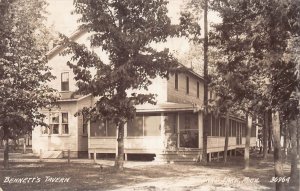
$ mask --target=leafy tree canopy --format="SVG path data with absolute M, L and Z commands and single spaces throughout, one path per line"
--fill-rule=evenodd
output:
M 47 61 L 45 55 L 47 48 L 47 43 L 44 39 L 46 34 L 43 19 L 44 9 L 46 5 L 45 1 L 41 0 L 32 1 L 28 0 L 1 0 L 0 3 L 0 88 L 0 128 L 5 131 L 4 137 L 14 137 L 31 131 L 34 126 L 41 124 L 45 125 L 43 122 L 43 115 L 39 113 L 39 109 L 48 106 L 55 101 L 55 97 L 53 96 L 54 90 L 48 87 L 47 84 L 53 77 L 49 71 L 49 67 L 46 65 Z
M 105 64 L 97 54 L 86 47 L 75 42 L 71 42 L 65 39 L 68 46 L 64 54 L 73 53 L 71 61 L 67 63 L 73 70 L 76 75 L 77 84 L 79 88 L 78 93 L 85 94 L 91 94 L 99 98 L 95 106 L 86 110 L 92 116 L 113 119 L 117 123 L 126 121 L 134 116 L 135 109 L 134 105 L 146 103 L 155 103 L 155 95 L 150 93 L 149 94 L 133 93 L 127 96 L 127 90 L 134 89 L 145 89 L 152 83 L 151 80 L 158 76 L 168 78 L 169 74 L 178 68 L 178 61 L 170 54 L 168 48 L 162 51 L 158 51 L 150 45 L 154 43 L 165 42 L 168 37 L 185 36 L 196 39 L 200 33 L 200 28 L 194 20 L 191 14 L 185 12 L 180 19 L 180 25 L 172 25 L 170 19 L 167 15 L 167 1 L 163 0 L 151 0 L 147 1 L 133 0 L 75 0 L 74 3 L 75 8 L 74 13 L 81 15 L 80 22 L 82 23 L 81 27 L 87 29 L 90 33 L 90 43 L 92 47 L 100 47 L 109 55 L 110 64 Z M 96 75 L 92 74 L 91 69 L 96 69 Z

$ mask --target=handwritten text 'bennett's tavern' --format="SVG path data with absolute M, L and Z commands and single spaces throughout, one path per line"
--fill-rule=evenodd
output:
M 11 184 L 20 183 L 18 184 L 35 183 L 47 182 L 56 183 L 63 183 L 70 182 L 70 177 L 57 177 L 45 176 L 44 178 L 38 177 L 11 177 L 7 176 L 6 178 L 5 176 L 3 183 Z

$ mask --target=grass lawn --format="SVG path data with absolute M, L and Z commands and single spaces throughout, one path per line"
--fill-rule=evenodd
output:
M 73 163 L 69 164 L 61 163 L 15 163 L 11 164 L 11 168 L 7 170 L 0 168 L 0 186 L 4 191 L 35 190 L 51 190 L 55 191 L 64 190 L 173 190 L 204 190 L 229 190 L 275 190 L 275 184 L 270 181 L 274 175 L 272 156 L 270 155 L 268 160 L 264 161 L 258 158 L 251 159 L 251 168 L 247 171 L 243 171 L 243 162 L 242 157 L 233 158 L 225 165 L 221 162 L 213 162 L 206 166 L 200 166 L 196 164 L 165 164 L 143 163 L 139 165 L 129 165 L 132 164 L 139 164 L 138 162 L 127 162 L 124 172 L 116 172 L 112 166 L 104 166 L 97 164 L 81 164 Z M 284 167 L 286 172 L 285 173 L 288 177 L 289 171 L 289 165 L 287 162 Z M 287 190 L 293 190 L 292 185 L 286 184 Z M 17 183 L 22 180 L 24 183 Z M 23 178 L 32 178 L 25 180 Z

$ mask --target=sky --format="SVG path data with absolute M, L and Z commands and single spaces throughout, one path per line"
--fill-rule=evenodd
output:
M 64 34 L 68 36 L 72 34 L 76 30 L 78 25 L 77 20 L 80 17 L 77 15 L 72 15 L 71 12 L 74 8 L 73 7 L 73 0 L 47 0 L 49 4 L 47 8 L 48 14 L 47 25 L 53 27 L 53 30 Z M 167 43 L 157 45 L 158 50 L 166 47 L 177 54 L 184 54 L 189 51 L 190 47 L 189 43 L 188 43 L 187 39 L 179 38 L 174 39 L 169 39 Z M 178 19 L 180 14 L 180 11 L 183 6 L 183 0 L 169 0 L 168 11 L 168 15 L 171 19 L 173 23 L 178 23 Z M 220 19 L 214 13 L 210 13 L 208 16 L 210 22 L 216 22 Z M 200 21 L 200 22 L 202 26 L 203 21 Z M 203 26 L 200 27 L 203 29 Z

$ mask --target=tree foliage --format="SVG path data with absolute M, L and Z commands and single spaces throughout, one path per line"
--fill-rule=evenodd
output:
M 82 15 L 79 21 L 81 24 L 81 28 L 87 29 L 90 33 L 90 45 L 94 48 L 100 47 L 109 57 L 109 63 L 104 63 L 98 53 L 90 50 L 85 46 L 65 39 L 68 46 L 64 54 L 73 54 L 71 61 L 67 63 L 73 70 L 76 76 L 78 89 L 77 93 L 84 94 L 91 94 L 95 97 L 99 98 L 94 106 L 90 108 L 85 108 L 84 112 L 89 115 L 91 119 L 95 119 L 99 118 L 112 120 L 118 126 L 120 131 L 122 125 L 127 121 L 133 118 L 135 114 L 135 105 L 147 103 L 155 104 L 155 95 L 150 93 L 128 93 L 128 90 L 138 90 L 145 89 L 152 84 L 151 80 L 158 76 L 168 78 L 169 74 L 178 69 L 178 61 L 170 54 L 168 48 L 161 51 L 156 50 L 152 45 L 159 42 L 166 42 L 168 37 L 179 36 L 186 36 L 194 39 L 198 37 L 200 27 L 194 22 L 191 14 L 184 13 L 180 20 L 180 25 L 172 25 L 170 19 L 167 15 L 167 1 L 161 0 L 151 0 L 147 1 L 133 0 L 75 0 L 74 3 L 75 8 L 74 13 Z M 92 74 L 91 70 L 96 70 L 96 75 Z
M 291 0 L 285 1 L 270 0 L 266 1 L 251 0 L 253 1 L 220 0 L 218 1 L 213 1 L 213 9 L 219 12 L 224 22 L 214 25 L 214 32 L 211 33 L 211 43 L 217 47 L 219 52 L 223 57 L 216 62 L 218 77 L 225 81 L 232 94 L 232 99 L 237 101 L 238 104 L 250 111 L 263 112 L 271 109 L 273 114 L 272 123 L 274 134 L 275 149 L 274 153 L 275 169 L 275 175 L 279 176 L 282 171 L 280 171 L 280 146 L 279 141 L 280 137 L 279 130 L 280 121 L 279 114 L 283 112 L 290 103 L 293 92 L 299 89 L 300 83 L 296 77 L 297 61 L 295 51 L 296 49 L 294 44 L 299 37 L 300 31 L 300 2 Z M 281 188 L 282 184 L 278 183 L 276 187 Z
M 40 30 L 44 20 L 43 11 L 46 4 L 43 0 L 32 1 L 28 0 L 2 0 L 0 3 L 0 88 L 0 124 L 1 130 L 5 132 L 3 135 L 5 139 L 9 138 L 13 138 L 31 131 L 33 127 L 40 124 L 45 125 L 43 122 L 43 115 L 39 113 L 39 109 L 48 106 L 56 100 L 53 94 L 54 90 L 48 87 L 47 84 L 53 77 L 49 71 L 49 67 L 46 65 L 47 61 L 45 57 L 47 46 L 46 42 L 42 40 L 45 33 Z

